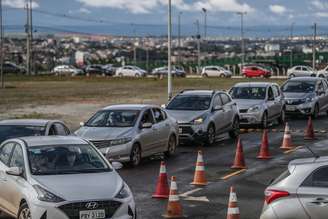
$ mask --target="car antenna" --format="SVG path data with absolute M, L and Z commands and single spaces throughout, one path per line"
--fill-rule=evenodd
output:
M 308 149 L 308 151 L 312 154 L 315 159 L 317 159 L 321 157 L 315 153 L 309 146 L 305 145 L 306 149 Z

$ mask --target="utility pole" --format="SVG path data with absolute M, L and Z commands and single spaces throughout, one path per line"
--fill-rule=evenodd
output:
M 4 56 L 3 43 L 4 45 L 3 39 L 4 41 L 3 32 L 3 19 L 2 0 L 0 0 L 0 36 L 1 40 L 0 45 L 1 55 L 0 60 L 1 58 L 0 63 L 0 73 L 1 87 L 2 89 L 5 88 L 4 83 L 4 74 L 3 70 Z
M 149 49 L 150 48 L 146 47 L 146 69 L 148 73 L 150 69 L 149 68 Z
M 33 61 L 33 21 L 32 16 L 33 18 L 32 7 L 33 9 L 32 4 L 32 0 L 29 0 L 29 21 L 30 29 L 29 27 L 30 35 L 30 70 L 32 75 L 34 74 Z
M 245 50 L 244 33 L 244 16 L 248 13 L 246 12 L 237 12 L 237 14 L 241 16 L 241 52 L 242 50 L 241 59 L 241 66 L 240 73 L 241 73 L 245 63 Z
M 172 33 L 172 9 L 171 0 L 168 0 L 168 99 L 169 101 L 172 97 L 172 82 L 171 67 L 172 69 L 171 62 L 171 47 L 172 41 L 171 37 Z
M 200 31 L 200 26 L 198 18 L 196 21 L 197 33 L 196 37 L 197 39 L 197 55 L 198 53 L 197 57 L 198 55 L 197 62 L 197 74 L 200 74 L 201 63 L 200 54 L 201 56 L 200 51 L 200 38 L 201 40 Z
M 317 30 L 317 25 L 315 22 L 313 28 L 314 29 L 313 40 L 313 49 L 312 47 L 313 51 L 313 59 L 312 66 L 315 71 L 316 65 L 316 46 Z
M 137 43 L 136 39 L 137 39 L 136 33 L 136 29 L 134 23 L 131 24 L 133 33 L 134 41 L 133 55 L 134 65 L 137 65 L 137 47 L 136 43 Z
M 293 67 L 293 48 L 292 44 L 293 40 L 293 35 L 294 27 L 295 23 L 294 22 L 291 24 L 290 31 L 290 40 L 291 44 L 290 55 L 290 67 Z
M 179 12 L 178 17 L 178 65 L 181 65 L 181 18 L 182 12 Z
M 204 39 L 208 38 L 207 37 L 207 9 L 203 8 L 202 7 L 202 11 L 204 12 Z
M 27 48 L 26 55 L 26 70 L 27 75 L 31 75 L 31 46 L 30 39 L 31 41 L 30 30 L 30 13 L 29 6 L 30 8 L 29 2 L 26 2 L 26 11 L 27 15 L 26 26 L 25 30 L 27 35 L 26 42 L 26 50 Z

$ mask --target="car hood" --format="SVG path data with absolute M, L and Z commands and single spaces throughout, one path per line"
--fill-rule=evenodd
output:
M 240 108 L 238 109 L 247 109 L 256 105 L 261 105 L 265 103 L 265 100 L 258 100 L 242 99 L 234 99 L 234 101 L 238 104 L 236 105 Z
M 207 112 L 205 111 L 195 111 L 173 110 L 166 110 L 167 113 L 175 119 L 176 119 L 178 123 L 188 123 L 197 118 L 203 115 Z
M 106 200 L 114 198 L 121 188 L 122 188 L 123 182 L 119 175 L 114 171 L 110 172 L 101 173 L 79 174 L 65 175 L 43 176 L 33 176 L 34 180 L 36 180 L 42 187 L 68 201 L 93 200 Z
M 116 139 L 122 137 L 124 137 L 128 135 L 132 132 L 133 128 L 129 127 L 125 128 L 119 128 L 99 127 L 89 127 L 83 126 L 85 127 L 82 127 L 74 133 L 78 136 L 89 140 L 107 140 Z
M 314 93 L 297 93 L 285 92 L 284 95 L 285 99 L 302 99 L 306 98 L 310 96 L 314 96 Z

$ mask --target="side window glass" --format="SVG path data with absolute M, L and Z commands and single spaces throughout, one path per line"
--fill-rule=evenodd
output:
M 160 109 L 154 108 L 153 111 L 156 123 L 158 123 L 164 121 L 164 119 L 162 111 Z
M 7 143 L 7 144 L 3 146 L 0 150 L 0 161 L 4 164 L 8 166 L 9 161 L 14 145 L 14 143 Z
M 229 98 L 230 97 L 225 94 L 220 94 L 221 96 L 223 106 L 224 105 L 225 105 L 231 102 L 231 99 Z
M 54 125 L 52 125 L 49 130 L 49 135 L 51 136 L 56 135 L 56 130 Z
M 17 167 L 24 168 L 24 159 L 22 147 L 20 145 L 16 144 L 16 145 L 11 158 L 9 167 Z
M 141 120 L 141 124 L 150 123 L 154 124 L 152 123 L 154 123 L 154 119 L 151 111 L 150 109 L 145 111 Z
M 274 97 L 276 97 L 280 96 L 279 91 L 280 90 L 276 87 L 278 86 L 272 86 Z
M 313 172 L 303 183 L 302 186 L 311 187 L 328 187 L 328 167 L 325 167 L 318 169 Z
M 296 69 L 294 70 L 300 71 L 302 69 L 300 67 L 296 67 Z
M 215 107 L 216 106 L 222 106 L 223 105 L 221 100 L 220 95 L 216 95 L 214 98 L 213 106 Z
M 271 86 L 268 91 L 268 100 L 273 100 L 274 98 L 274 96 Z
M 62 136 L 66 136 L 66 132 L 65 128 L 62 124 L 58 123 L 56 123 L 54 124 L 56 131 L 56 135 Z

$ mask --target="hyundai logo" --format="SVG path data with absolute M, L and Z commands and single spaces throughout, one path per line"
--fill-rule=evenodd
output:
M 84 206 L 88 209 L 94 209 L 98 208 L 98 203 L 96 202 L 90 202 L 88 203 Z

